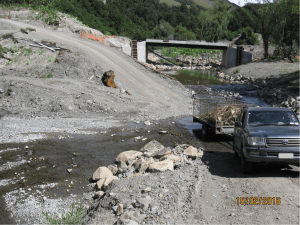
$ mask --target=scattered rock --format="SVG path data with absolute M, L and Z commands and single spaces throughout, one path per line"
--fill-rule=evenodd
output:
M 169 192 L 169 189 L 162 189 L 159 191 L 159 195 L 160 194 L 164 195 L 165 193 Z
M 104 183 L 106 179 L 107 178 L 103 178 L 99 180 L 98 180 L 96 184 L 96 190 L 99 191 L 101 190 Z
M 127 168 L 127 164 L 123 161 L 121 159 L 118 163 L 118 168 L 124 170 L 128 169 Z
M 147 168 L 148 169 L 150 165 L 150 163 L 143 163 L 139 169 L 139 173 L 143 173 L 146 172 Z
M 125 225 L 138 225 L 138 223 L 137 222 L 133 220 L 125 219 L 123 223 Z
M 141 198 L 137 198 L 135 203 L 135 207 L 137 208 L 141 208 L 144 211 L 146 211 L 148 208 L 151 201 L 151 197 L 149 196 L 148 196 Z
M 109 184 L 114 180 L 118 180 L 119 178 L 115 176 L 108 176 L 105 180 L 102 187 L 103 190 L 106 190 Z
M 142 152 L 132 150 L 128 150 L 130 151 L 127 151 L 120 153 L 116 159 L 117 162 L 121 161 L 121 160 L 125 162 L 126 162 L 131 159 L 134 160 L 139 156 L 143 154 Z
M 116 175 L 118 171 L 118 167 L 111 165 L 109 167 L 108 165 L 108 169 L 113 173 L 111 174 Z
M 182 161 L 182 158 L 179 156 L 177 156 L 172 154 L 170 155 L 166 155 L 161 158 L 160 157 L 160 161 L 168 159 L 173 161 L 173 163 L 177 163 Z
M 145 121 L 144 124 L 147 125 L 151 125 L 150 121 Z
M 167 131 L 160 131 L 159 134 L 167 134 L 169 132 Z
M 106 71 L 103 75 L 101 81 L 102 79 L 103 84 L 109 87 L 112 87 L 117 88 L 117 86 L 114 82 L 115 74 L 114 76 L 114 71 L 110 70 L 108 71 Z
M 142 193 L 146 193 L 151 192 L 151 188 L 149 187 L 148 187 L 144 189 L 143 188 Z
M 96 192 L 95 193 L 94 198 L 97 199 L 104 195 L 104 192 L 102 191 L 98 191 Z
M 157 141 L 155 140 L 153 140 L 151 141 L 144 146 L 144 147 L 140 149 L 140 151 L 145 152 L 154 152 L 159 151 L 165 148 L 164 147 L 164 146 Z
M 92 180 L 97 181 L 100 179 L 107 178 L 109 176 L 113 176 L 112 172 L 106 167 L 99 167 L 94 173 L 92 177 Z
M 123 214 L 123 204 L 119 204 L 118 208 L 117 209 L 116 215 L 120 216 L 121 215 Z
M 125 212 L 120 218 L 117 222 L 117 225 L 121 225 L 125 224 L 125 220 L 129 220 L 137 222 L 138 224 L 142 222 L 146 216 L 145 214 L 141 215 L 138 211 L 132 212 L 128 211 L 130 212 Z
M 150 172 L 162 172 L 168 170 L 172 170 L 170 171 L 174 170 L 173 163 L 173 161 L 169 159 L 167 159 L 162 161 L 156 162 L 152 162 L 154 163 L 150 164 L 149 168 L 148 168 Z
M 203 153 L 200 149 L 199 153 L 198 150 L 192 146 L 188 147 L 184 152 L 184 154 L 188 156 L 189 158 L 196 159 L 198 157 L 204 156 L 203 155 Z
M 160 158 L 166 155 L 170 155 L 172 153 L 170 148 L 165 148 L 159 151 L 155 151 L 157 152 L 152 153 L 152 157 L 156 158 Z

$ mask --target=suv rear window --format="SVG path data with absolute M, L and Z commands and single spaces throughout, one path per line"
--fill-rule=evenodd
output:
M 250 111 L 249 114 L 248 119 L 248 123 L 249 125 L 266 124 L 279 124 L 277 125 L 284 124 L 299 124 L 299 123 L 293 112 L 287 111 Z

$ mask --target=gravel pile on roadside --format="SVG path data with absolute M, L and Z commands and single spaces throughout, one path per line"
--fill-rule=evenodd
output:
M 256 79 L 261 78 L 273 77 L 277 77 L 283 74 L 286 74 L 294 72 L 298 70 L 299 70 L 299 63 L 292 63 L 283 61 L 279 61 L 277 62 L 254 62 L 230 68 L 226 70 L 226 74 L 235 75 L 240 75 L 248 77 L 252 77 Z
M 198 189 L 198 183 L 201 181 L 200 170 L 205 170 L 206 168 L 200 159 L 203 154 L 196 153 L 199 151 L 191 146 L 185 144 L 177 146 L 173 149 L 165 148 L 159 142 L 153 140 L 143 147 L 138 155 L 139 152 L 123 152 L 117 158 L 118 166 L 107 166 L 111 170 L 113 174 L 109 175 L 109 170 L 106 167 L 101 167 L 94 174 L 92 179 L 97 179 L 96 191 L 97 190 L 98 183 L 102 183 L 101 179 L 104 181 L 105 190 L 96 192 L 95 198 L 100 198 L 99 200 L 96 199 L 90 210 L 88 210 L 88 214 L 83 221 L 84 224 L 126 224 L 186 223 L 189 219 L 187 215 L 192 206 L 188 204 L 191 200 L 193 192 L 196 186 Z M 176 161 L 173 167 L 166 169 L 168 167 L 158 166 L 158 162 L 163 162 L 171 159 Z M 144 168 L 143 164 L 146 164 L 152 158 L 153 162 L 148 164 L 148 168 L 145 173 Z M 135 174 L 133 171 L 129 173 L 130 164 L 139 172 Z M 149 154 L 161 160 L 153 160 L 152 157 L 148 158 Z M 101 178 L 98 180 L 96 177 L 99 177 L 109 176 L 107 178 Z M 109 185 L 106 185 L 107 180 L 110 180 Z M 112 177 L 114 173 L 115 176 L 120 175 L 114 178 L 109 178 Z M 154 171 L 153 167 L 157 167 L 157 170 Z M 180 161 L 175 157 L 181 158 Z M 137 164 L 141 164 L 139 168 Z M 144 168 L 141 172 L 141 168 Z M 181 156 L 176 156 L 176 154 Z

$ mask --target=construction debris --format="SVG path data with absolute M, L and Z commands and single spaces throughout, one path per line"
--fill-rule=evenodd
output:
M 103 39 L 110 38 L 114 38 L 117 36 L 104 36 L 100 37 L 96 34 L 87 33 L 85 32 L 81 32 L 81 33 L 80 37 L 82 38 L 91 39 L 98 42 L 106 45 L 109 46 L 109 43 L 105 40 Z
M 26 38 L 15 38 L 17 39 L 27 41 L 33 42 L 35 44 L 29 44 L 30 46 L 42 48 L 46 48 L 54 52 L 54 51 L 58 50 L 63 53 L 64 51 L 71 52 L 69 49 L 64 48 L 56 46 L 56 43 L 48 41 L 43 40 L 40 42 L 38 42 L 34 40 Z
M 114 71 L 110 70 L 105 72 L 104 73 L 101 80 L 102 80 L 103 84 L 109 87 L 111 87 L 118 88 L 116 84 L 115 85 L 114 80 L 115 74 L 114 76 Z

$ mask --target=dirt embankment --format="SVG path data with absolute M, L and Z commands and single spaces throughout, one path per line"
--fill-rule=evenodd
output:
M 0 88 L 2 115 L 9 113 L 20 121 L 24 119 L 46 117 L 48 121 L 58 117 L 79 118 L 104 117 L 107 122 L 109 117 L 118 118 L 123 121 L 138 120 L 150 120 L 190 114 L 192 107 L 192 99 L 188 90 L 178 82 L 166 78 L 136 63 L 132 58 L 117 50 L 90 40 L 80 39 L 79 35 L 65 32 L 42 28 L 38 26 L 30 25 L 35 31 L 24 34 L 20 32 L 20 28 L 25 28 L 30 26 L 26 23 L 9 20 L 1 19 L 2 34 L 9 31 L 17 38 L 26 38 L 39 41 L 44 40 L 55 42 L 58 46 L 71 50 L 63 53 L 48 53 L 46 49 L 41 49 L 29 46 L 30 42 L 18 39 L 19 43 L 13 45 L 14 55 L 9 57 L 17 59 L 10 62 L 3 60 L 4 66 L 1 70 Z M 115 81 L 119 88 L 117 89 L 106 87 L 102 84 L 101 79 L 103 72 L 108 70 L 113 70 L 115 74 Z M 13 43 L 11 39 L 1 40 L 3 47 L 10 48 Z M 48 126 L 41 124 L 34 125 L 36 130 L 46 131 Z M 10 120 L 2 118 L 4 126 L 10 126 Z M 82 126 L 88 129 L 88 124 Z M 18 134 L 17 128 L 13 134 Z

